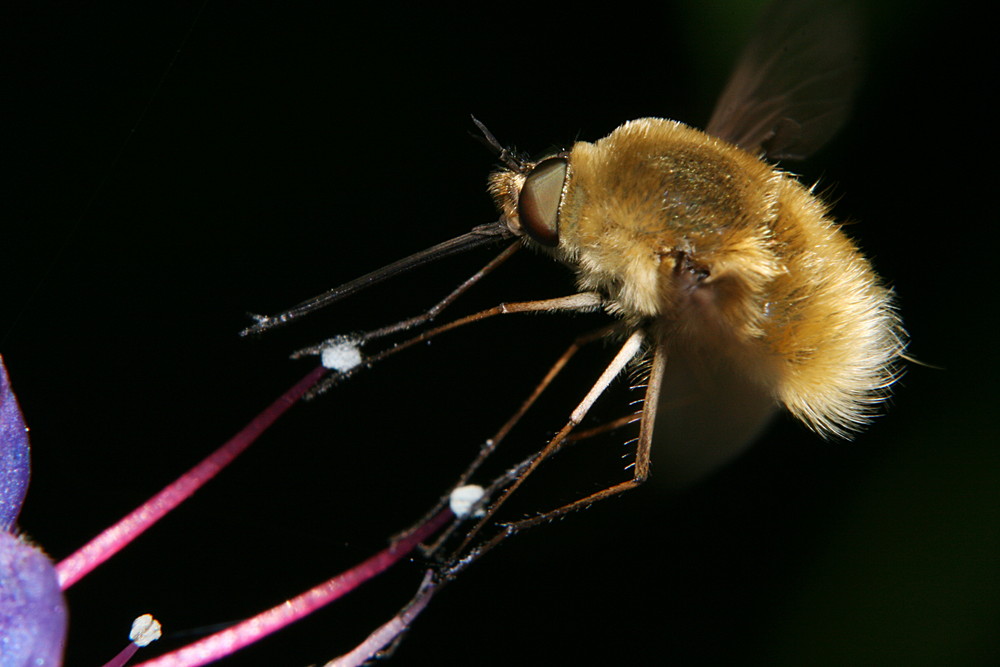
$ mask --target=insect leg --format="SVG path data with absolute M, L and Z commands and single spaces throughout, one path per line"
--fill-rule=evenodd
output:
M 366 332 L 361 339 L 367 341 L 372 340 L 401 331 L 406 331 L 434 320 L 441 312 L 480 280 L 494 270 L 512 256 L 522 246 L 520 242 L 514 242 L 477 272 L 462 283 L 443 299 L 421 314 L 372 331 Z
M 349 370 L 332 374 L 323 379 L 306 397 L 310 398 L 322 393 L 346 378 L 414 345 L 425 342 L 445 332 L 496 316 L 515 313 L 568 311 L 585 312 L 595 310 L 603 304 L 603 297 L 595 292 L 582 292 L 562 297 L 533 301 L 504 303 L 457 319 L 426 331 L 393 345 L 374 354 L 365 356 L 363 361 Z M 329 342 L 303 349 L 293 353 L 292 358 L 300 358 L 304 356 L 322 354 L 323 350 Z M 365 339 L 365 333 L 352 337 L 356 342 Z
M 666 358 L 665 348 L 659 344 L 654 352 L 653 362 L 644 400 L 640 423 L 640 431 L 632 478 L 586 496 L 555 509 L 533 517 L 508 524 L 508 529 L 513 532 L 553 520 L 570 512 L 582 509 L 592 504 L 636 487 L 647 479 L 650 468 L 652 438 Z
M 528 411 L 562 371 L 577 352 L 585 346 L 602 339 L 619 325 L 615 324 L 582 335 L 573 341 L 551 367 L 531 393 L 493 436 L 485 441 L 476 457 L 462 473 L 452 488 L 455 489 L 466 485 L 475 473 Z M 436 541 L 424 548 L 425 555 L 433 554 L 452 534 L 459 525 L 453 524 L 444 530 Z M 517 477 L 513 472 L 527 467 L 531 463 L 527 461 L 509 471 L 510 477 L 505 475 L 493 482 L 491 490 L 500 489 Z M 409 530 L 421 525 L 442 510 L 450 501 L 450 492 L 439 501 L 437 505 Z M 611 428 L 618 427 L 623 420 L 615 420 Z M 477 531 L 477 527 L 466 536 L 466 541 Z
M 634 423 L 637 419 L 641 421 L 641 417 L 630 414 L 592 428 L 575 432 L 567 436 L 567 444 L 576 442 L 587 439 L 621 428 L 630 424 Z
M 639 329 L 629 337 L 611 362 L 572 413 L 568 421 L 540 452 L 515 468 L 516 474 L 512 482 L 495 501 L 491 503 L 485 514 L 454 553 L 454 557 L 442 573 L 443 578 L 450 579 L 502 541 L 522 529 L 545 522 L 636 486 L 645 480 L 649 469 L 649 455 L 656 404 L 655 399 L 658 394 L 665 359 L 659 348 L 656 352 L 647 390 L 647 400 L 644 406 L 637 457 L 632 479 L 535 517 L 506 524 L 500 533 L 461 556 L 472 539 L 491 518 L 499 508 L 539 465 L 561 449 L 566 443 L 569 435 L 621 371 L 640 354 L 646 334 Z

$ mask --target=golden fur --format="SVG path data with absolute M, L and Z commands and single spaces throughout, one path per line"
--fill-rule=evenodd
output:
M 674 121 L 647 118 L 629 122 L 595 143 L 577 142 L 569 153 L 569 171 L 559 211 L 559 245 L 550 252 L 576 271 L 579 289 L 604 293 L 609 311 L 638 326 L 645 326 L 669 353 L 724 366 L 750 380 L 813 429 L 824 435 L 848 435 L 867 421 L 897 375 L 897 363 L 904 346 L 904 335 L 892 306 L 890 291 L 883 287 L 867 260 L 829 217 L 827 207 L 793 177 L 737 147 Z M 491 189 L 511 230 L 523 234 L 517 215 L 517 197 L 526 176 L 517 171 L 500 171 L 491 176 Z

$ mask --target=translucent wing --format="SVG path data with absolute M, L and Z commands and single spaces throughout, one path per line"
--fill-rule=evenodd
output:
M 764 154 L 771 159 L 803 159 L 816 150 L 832 136 L 846 118 L 860 75 L 862 52 L 860 22 L 854 6 L 825 0 L 775 0 L 764 13 L 751 40 L 744 50 L 706 128 L 707 132 L 738 145 L 751 152 Z

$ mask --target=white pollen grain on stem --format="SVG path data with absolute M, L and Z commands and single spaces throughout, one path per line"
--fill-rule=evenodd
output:
M 162 634 L 162 625 L 150 614 L 145 614 L 138 617 L 133 621 L 129 635 L 129 639 L 138 646 L 144 647 L 160 638 Z
M 458 517 L 463 518 L 467 516 L 475 505 L 483 496 L 485 492 L 482 486 L 472 484 L 459 487 L 452 492 L 449 499 L 449 505 L 452 512 Z M 481 508 L 475 512 L 475 516 L 483 516 L 483 511 Z
M 329 341 L 320 349 L 321 362 L 324 367 L 339 372 L 346 372 L 360 365 L 364 361 L 357 341 L 348 337 L 340 337 Z

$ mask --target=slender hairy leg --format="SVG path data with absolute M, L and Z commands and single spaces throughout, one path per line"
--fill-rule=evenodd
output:
M 640 420 L 640 431 L 637 444 L 636 459 L 632 467 L 633 477 L 626 481 L 619 483 L 537 516 L 510 523 L 508 527 L 512 534 L 520 529 L 547 522 L 571 512 L 584 508 L 592 504 L 636 487 L 646 480 L 650 471 L 651 446 L 663 375 L 666 364 L 666 355 L 664 346 L 659 343 L 655 349 Z
M 361 341 L 373 340 L 401 331 L 406 331 L 434 320 L 442 311 L 483 278 L 509 259 L 522 246 L 520 242 L 514 242 L 481 269 L 462 283 L 443 299 L 424 312 L 408 319 L 365 333 Z
M 580 349 L 603 338 L 619 326 L 617 323 L 582 335 L 573 341 L 550 368 L 545 375 L 519 407 L 491 438 L 486 440 L 475 459 L 462 473 L 452 488 L 458 488 L 467 484 L 475 473 L 546 390 Z M 443 531 L 435 542 L 424 549 L 426 556 L 434 553 L 451 535 L 459 525 L 453 524 Z M 415 527 L 434 516 L 450 502 L 450 494 L 444 496 L 434 508 L 426 514 L 422 520 L 416 523 Z M 591 435 L 623 425 L 634 418 L 630 415 L 609 425 L 592 429 L 586 433 Z M 490 486 L 500 488 L 514 479 L 505 475 Z M 487 493 L 484 497 L 489 498 L 491 494 Z M 583 437 L 573 437 L 574 441 Z M 521 466 L 517 466 L 512 470 L 517 470 Z M 408 533 L 403 532 L 400 537 Z
M 500 533 L 485 542 L 467 551 L 473 539 L 500 507 L 540 464 L 560 450 L 566 443 L 569 435 L 615 378 L 641 351 L 645 333 L 639 329 L 629 337 L 611 362 L 571 414 L 568 421 L 541 451 L 502 477 L 498 484 L 502 486 L 509 483 L 498 498 L 491 503 L 483 516 L 467 535 L 448 560 L 449 564 L 442 574 L 444 578 L 451 578 L 481 556 L 505 539 L 521 529 L 547 521 L 638 485 L 647 477 L 649 466 L 649 452 L 656 406 L 655 399 L 658 395 L 664 362 L 660 348 L 656 350 L 647 391 L 647 400 L 644 405 L 637 457 L 632 479 L 538 516 L 504 525 Z
M 463 473 L 456 486 L 460 486 L 466 483 L 486 459 L 491 454 L 562 371 L 577 352 L 585 346 L 602 339 L 617 327 L 617 323 L 580 336 L 574 340 L 557 360 L 517 410 L 491 438 L 487 440 L 477 457 Z
M 473 323 L 501 315 L 516 313 L 565 311 L 588 312 L 598 308 L 604 303 L 601 295 L 595 292 L 582 292 L 562 297 L 533 301 L 504 303 L 460 318 L 423 332 L 374 354 L 365 357 L 362 363 L 348 370 L 335 373 L 320 381 L 307 397 L 312 397 L 319 394 L 363 369 L 369 368 L 382 360 L 420 343 L 425 342 L 445 332 Z M 321 354 L 326 344 L 322 344 L 301 350 L 293 354 L 292 359 L 311 354 Z M 364 339 L 365 333 L 352 338 L 357 344 Z
M 567 444 L 587 439 L 621 428 L 642 419 L 634 414 L 629 414 L 606 423 L 589 429 L 574 432 L 566 438 Z
M 629 338 L 589 392 L 573 412 L 567 425 L 541 452 L 523 461 L 493 482 L 483 498 L 488 498 L 507 487 L 502 497 L 490 506 L 488 514 L 469 532 L 461 545 L 441 569 L 430 570 L 413 599 L 387 623 L 374 632 L 356 651 L 366 651 L 366 656 L 399 641 L 402 632 L 422 610 L 431 596 L 457 576 L 463 569 L 521 528 L 546 521 L 637 485 L 645 479 L 649 469 L 649 454 L 653 424 L 665 361 L 663 350 L 659 347 L 655 352 L 647 388 L 647 394 L 641 416 L 642 424 L 633 479 L 528 520 L 506 525 L 499 534 L 461 556 L 470 541 L 503 502 L 541 462 L 555 454 L 568 440 L 572 427 L 581 420 L 615 377 L 640 353 L 644 335 L 640 330 Z M 459 485 L 463 484 L 495 447 L 494 440 L 498 442 L 506 435 L 581 347 L 603 336 L 610 328 L 585 335 L 574 341 L 553 366 L 521 407 L 501 428 L 463 475 Z M 635 417 L 629 416 L 579 434 L 584 436 L 607 431 L 633 421 Z M 343 664 L 353 656 L 353 652 L 338 660 L 327 663 L 327 667 Z M 443 542 L 443 538 L 424 551 L 430 555 Z

